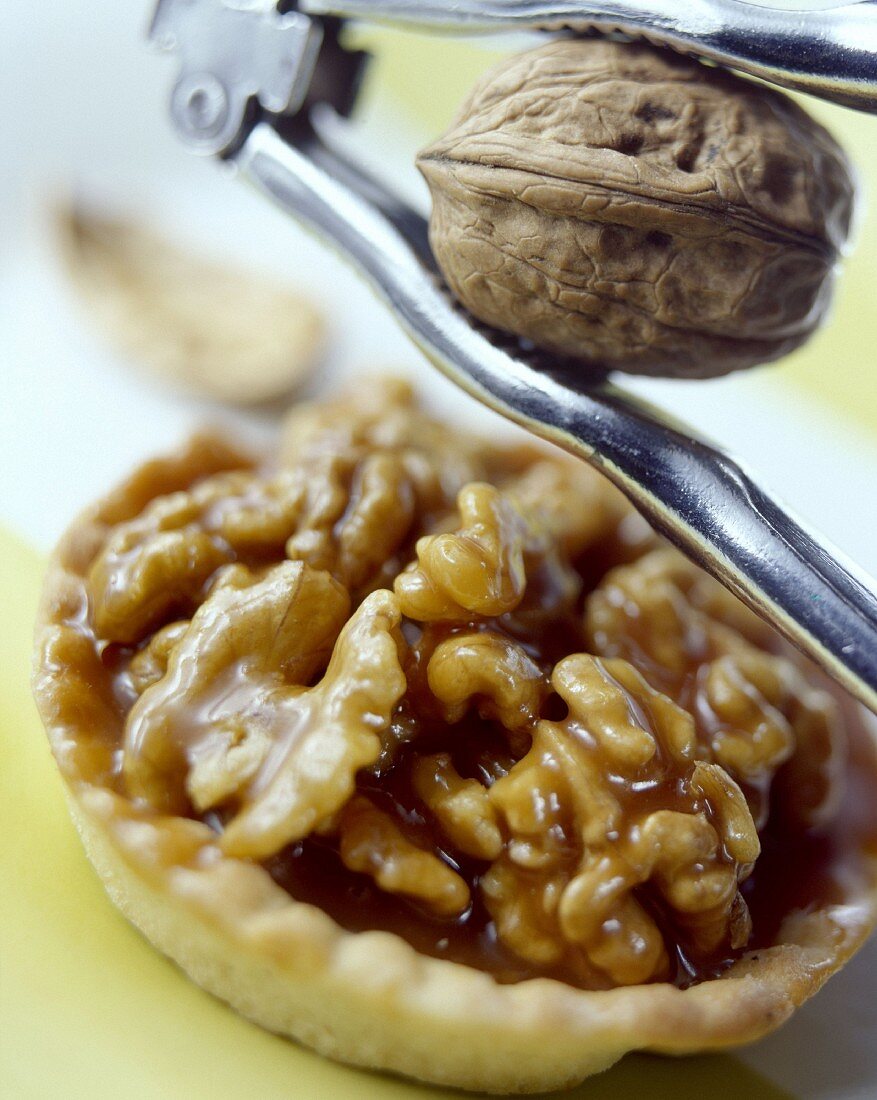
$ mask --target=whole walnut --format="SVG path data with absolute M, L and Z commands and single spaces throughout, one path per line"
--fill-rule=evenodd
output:
M 854 192 L 848 161 L 830 135 L 785 95 L 696 61 L 645 45 L 572 38 L 556 40 L 506 61 L 475 88 L 446 135 L 419 154 L 418 165 L 432 192 L 431 242 L 437 261 L 453 292 L 477 318 L 564 355 L 631 372 L 696 377 L 712 376 L 779 358 L 805 341 L 822 319 L 829 301 L 833 269 L 849 230 Z

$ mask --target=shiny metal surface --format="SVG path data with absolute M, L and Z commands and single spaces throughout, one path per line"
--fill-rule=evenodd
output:
M 862 111 L 877 112 L 877 0 L 838 4 L 828 0 L 777 1 L 774 5 L 733 0 L 544 0 L 300 0 L 301 11 L 454 32 L 497 31 L 534 28 L 615 31 L 647 39 L 788 88 L 812 94 Z
M 324 104 L 295 115 L 272 84 L 263 89 L 260 81 L 276 79 L 276 55 L 259 56 L 260 34 L 236 35 L 225 11 L 264 21 L 267 8 L 270 33 L 278 32 L 271 4 L 237 0 L 161 0 L 159 7 L 179 9 L 191 3 L 219 13 L 214 21 L 180 21 L 164 44 L 181 54 L 180 80 L 209 89 L 214 78 L 242 120 L 238 134 L 224 136 L 221 151 L 249 181 L 351 261 L 382 298 L 417 345 L 440 370 L 470 394 L 517 423 L 596 466 L 622 490 L 657 529 L 769 621 L 866 704 L 877 712 L 877 596 L 838 561 L 836 553 L 792 519 L 736 462 L 688 429 L 604 380 L 582 385 L 583 370 L 523 348 L 517 340 L 478 324 L 448 295 L 429 250 L 426 220 L 356 166 L 328 137 L 337 114 Z M 324 44 L 317 62 L 299 43 L 314 40 L 306 27 L 290 57 L 283 83 L 309 105 L 324 98 L 347 103 L 356 88 L 358 65 L 339 62 L 337 28 L 327 24 L 316 32 Z M 209 101 L 198 99 L 201 109 L 176 122 L 181 136 L 196 152 L 215 139 Z M 220 73 L 191 65 L 191 57 L 220 57 Z M 179 38 L 180 32 L 200 38 L 196 49 Z M 314 77 L 310 92 L 305 94 L 303 72 Z M 252 121 L 255 104 L 261 108 L 262 120 Z
M 170 114 L 178 135 L 192 151 L 204 155 L 224 154 L 232 150 L 246 129 L 253 102 L 274 115 L 295 114 L 303 104 L 311 84 L 322 40 L 322 24 L 296 11 L 279 14 L 274 3 L 228 3 L 223 0 L 158 0 L 148 38 L 161 49 L 178 54 L 180 70 L 171 95 Z

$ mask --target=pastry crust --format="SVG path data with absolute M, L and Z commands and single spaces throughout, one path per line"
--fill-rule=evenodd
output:
M 213 832 L 200 822 L 146 812 L 102 783 L 100 766 L 109 748 L 65 702 L 70 677 L 81 674 L 57 658 L 78 639 L 71 621 L 85 606 L 84 576 L 109 526 L 137 512 L 153 497 L 189 485 L 194 478 L 242 465 L 242 456 L 214 439 L 202 438 L 173 458 L 150 464 L 75 522 L 51 560 L 38 621 L 35 689 L 40 711 L 69 790 L 72 813 L 88 853 L 112 900 L 145 936 L 201 986 L 265 1028 L 293 1038 L 332 1058 L 450 1086 L 499 1093 L 526 1093 L 571 1086 L 637 1048 L 675 1054 L 724 1048 L 754 1040 L 775 1029 L 855 952 L 877 920 L 877 859 L 872 851 L 868 876 L 836 905 L 787 917 L 779 932 L 780 945 L 744 955 L 720 976 L 683 990 L 664 982 L 591 992 L 543 978 L 502 985 L 486 972 L 420 954 L 396 935 L 382 931 L 349 933 L 316 907 L 294 901 L 259 864 L 224 855 Z

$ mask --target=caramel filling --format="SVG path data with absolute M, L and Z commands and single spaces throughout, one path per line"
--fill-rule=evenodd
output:
M 277 466 L 226 470 L 162 489 L 107 522 L 105 538 L 83 565 L 84 592 L 62 660 L 76 667 L 81 692 L 69 705 L 89 709 L 88 774 L 131 798 L 144 811 L 203 820 L 227 856 L 258 861 L 293 898 L 317 905 L 348 930 L 391 930 L 424 953 L 487 970 L 505 983 L 545 975 L 590 989 L 663 980 L 684 985 L 718 975 L 742 952 L 775 943 L 790 912 L 841 900 L 877 852 L 877 818 L 863 777 L 875 774 L 873 744 L 848 704 L 722 588 L 654 538 L 598 476 L 580 466 L 524 449 L 503 451 L 460 437 L 425 417 L 398 387 L 293 416 Z

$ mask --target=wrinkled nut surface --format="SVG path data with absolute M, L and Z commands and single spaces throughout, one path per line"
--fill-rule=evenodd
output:
M 705 377 L 777 359 L 804 342 L 823 318 L 829 299 L 832 270 L 848 234 L 854 189 L 846 159 L 829 134 L 783 94 L 667 51 L 640 44 L 564 38 L 505 61 L 476 86 L 447 133 L 418 155 L 418 165 L 434 196 L 430 233 L 434 254 L 453 292 L 478 319 L 556 352 L 608 368 L 641 373 Z
M 57 229 L 66 267 L 72 283 L 89 314 L 122 355 L 173 384 L 190 391 L 233 404 L 250 405 L 276 400 L 303 386 L 317 366 L 324 344 L 324 321 L 319 311 L 305 296 L 293 291 L 279 291 L 272 280 L 244 273 L 190 254 L 137 222 L 107 218 L 73 207 L 58 212 Z
M 631 527 L 631 511 L 594 472 L 544 451 L 488 447 L 429 420 L 403 385 L 371 383 L 329 405 L 294 411 L 277 464 L 194 467 L 190 482 L 169 481 L 156 466 L 156 493 L 146 492 L 146 474 L 129 508 L 114 501 L 81 565 L 83 588 L 66 645 L 49 647 L 45 666 L 72 668 L 54 705 L 87 716 L 95 741 L 78 749 L 97 776 L 132 800 L 139 814 L 202 820 L 224 856 L 260 864 L 295 897 L 314 899 L 341 925 L 393 930 L 427 953 L 483 967 L 505 982 L 543 975 L 594 990 L 662 980 L 684 984 L 717 976 L 752 943 L 761 892 L 775 887 L 759 881 L 760 835 L 798 838 L 832 827 L 843 788 L 845 731 L 832 699 L 809 680 L 762 623 L 679 554 Z

